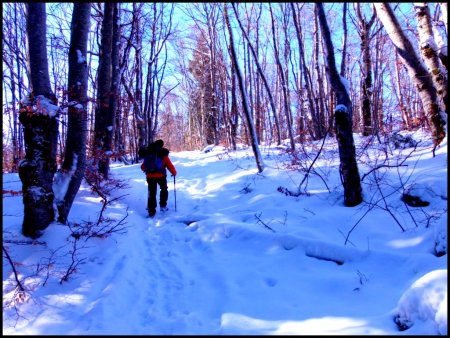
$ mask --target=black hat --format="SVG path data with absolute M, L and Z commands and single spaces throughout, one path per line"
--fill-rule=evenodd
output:
M 157 148 L 158 147 L 162 148 L 164 144 L 164 141 L 160 139 L 159 139 L 155 141 L 154 144 Z

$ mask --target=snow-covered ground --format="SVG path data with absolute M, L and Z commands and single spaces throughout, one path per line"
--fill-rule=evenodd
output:
M 261 147 L 266 169 L 258 175 L 251 147 L 229 152 L 224 147 L 211 147 L 206 151 L 177 152 L 169 154 L 178 172 L 176 182 L 169 176 L 169 212 L 157 213 L 154 219 L 146 218 L 147 185 L 139 165 L 112 165 L 112 176 L 128 186 L 113 190 L 105 215 L 112 221 L 103 223 L 117 231 L 108 236 L 74 239 L 68 226 L 55 223 L 49 226 L 41 238 L 31 241 L 20 234 L 23 213 L 22 196 L 12 193 L 22 190 L 18 174 L 3 174 L 3 256 L 3 334 L 32 335 L 168 335 L 179 334 L 198 335 L 257 334 L 340 335 L 447 335 L 447 138 L 432 157 L 429 136 L 415 133 L 413 138 L 422 141 L 413 153 L 411 148 L 384 151 L 375 142 L 364 148 L 368 140 L 355 136 L 364 202 L 353 208 L 343 206 L 343 191 L 338 172 L 339 157 L 335 139 L 329 139 L 296 197 L 288 194 L 297 191 L 322 142 L 308 148 L 294 160 L 279 147 Z M 102 232 L 96 224 L 102 204 L 84 183 L 78 194 L 69 217 L 72 230 L 78 233 L 90 223 L 92 231 Z M 404 190 L 431 203 L 425 207 L 408 207 L 400 200 Z M 19 292 L 8 256 L 13 262 L 25 292 Z M 401 331 L 395 320 L 406 330 Z

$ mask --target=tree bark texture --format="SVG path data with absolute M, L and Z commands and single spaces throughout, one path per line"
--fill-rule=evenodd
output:
M 46 16 L 45 3 L 28 3 L 27 31 L 29 46 L 30 73 L 32 86 L 32 92 L 28 102 L 22 103 L 19 119 L 23 127 L 25 146 L 25 158 L 19 163 L 19 176 L 22 182 L 24 213 L 22 232 L 27 237 L 37 238 L 41 235 L 41 231 L 47 228 L 54 219 L 54 211 L 53 207 L 54 195 L 52 186 L 54 174 L 56 170 L 56 158 L 58 127 L 57 119 L 59 112 L 55 96 L 52 92 L 49 79 L 46 41 Z
M 56 195 L 56 203 L 58 211 L 58 221 L 65 224 L 67 220 L 69 213 L 84 176 L 86 165 L 87 121 L 87 105 L 88 101 L 87 92 L 88 83 L 87 54 L 87 44 L 90 25 L 90 17 L 91 3 L 74 3 L 71 28 L 71 37 L 69 53 L 68 96 L 69 105 L 68 110 L 68 123 L 66 145 L 64 160 L 61 170 L 55 175 L 55 185 L 61 185 L 61 188 L 68 184 L 67 189 L 61 189 L 63 196 Z
M 97 99 L 95 117 L 95 124 L 94 155 L 95 160 L 98 165 L 98 171 L 106 179 L 108 178 L 109 170 L 110 154 L 112 143 L 113 127 L 112 129 L 113 119 L 113 113 L 110 106 L 111 80 L 112 72 L 111 66 L 112 64 L 112 47 L 113 25 L 113 16 L 115 3 L 104 3 L 104 14 L 101 32 L 101 41 L 98 74 L 98 82 Z
M 393 11 L 388 3 L 374 3 L 378 17 L 382 23 L 396 48 L 401 59 L 405 65 L 411 78 L 414 82 L 420 96 L 425 113 L 430 122 L 434 147 L 435 148 L 440 144 L 446 135 L 445 126 L 446 122 L 442 112 L 439 108 L 437 92 L 434 86 L 430 75 L 423 65 L 411 42 L 406 36 L 400 27 L 400 25 Z
M 356 12 L 358 20 L 358 31 L 361 41 L 361 49 L 363 57 L 362 76 L 363 78 L 361 92 L 362 90 L 361 106 L 363 125 L 363 136 L 368 136 L 373 133 L 372 116 L 372 94 L 373 90 L 372 71 L 372 64 L 370 50 L 370 29 L 375 21 L 376 16 L 375 11 L 368 21 L 361 12 L 360 4 L 356 3 Z
M 415 8 L 418 25 L 420 48 L 421 53 L 430 74 L 439 98 L 439 104 L 441 105 L 441 109 L 448 113 L 448 105 L 447 101 L 448 97 L 447 89 L 448 85 L 448 81 L 447 74 L 443 67 L 439 58 L 439 50 L 434 38 L 433 30 L 430 15 L 430 9 L 426 3 L 416 3 Z
M 336 136 L 338 141 L 340 161 L 340 171 L 344 189 L 344 204 L 351 207 L 362 203 L 362 192 L 359 173 L 355 155 L 355 148 L 352 129 L 352 104 L 348 93 L 338 73 L 334 56 L 334 50 L 322 3 L 317 3 L 318 17 L 324 42 L 324 47 L 326 50 L 326 57 L 328 68 L 329 79 L 332 87 L 336 95 L 337 105 L 335 111 Z
M 440 2 L 439 5 L 441 10 L 441 14 L 442 20 L 444 23 L 445 29 L 445 33 L 446 31 L 448 36 L 448 4 L 445 2 Z M 448 57 L 447 44 L 444 44 L 440 46 L 439 50 L 439 54 L 438 54 L 441 61 L 446 70 L 448 70 Z

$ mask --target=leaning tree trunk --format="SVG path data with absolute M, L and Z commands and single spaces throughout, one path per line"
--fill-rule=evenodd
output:
M 22 232 L 27 237 L 37 238 L 41 235 L 41 231 L 47 228 L 54 219 L 54 211 L 53 207 L 54 195 L 52 186 L 54 174 L 56 170 L 56 158 L 58 127 L 57 119 L 59 114 L 56 97 L 52 92 L 49 78 L 46 42 L 46 16 L 45 3 L 28 3 L 27 30 L 29 49 L 30 72 L 32 92 L 28 101 L 22 102 L 19 119 L 23 127 L 26 150 L 24 159 L 19 166 L 19 176 L 22 182 L 24 213 Z
M 329 78 L 331 85 L 336 95 L 337 105 L 335 109 L 335 116 L 336 134 L 339 147 L 340 163 L 340 171 L 343 182 L 344 190 L 344 204 L 347 206 L 356 206 L 362 202 L 362 192 L 359 173 L 355 155 L 355 148 L 352 130 L 352 106 L 349 94 L 346 89 L 337 70 L 334 55 L 334 50 L 322 3 L 317 3 L 318 17 L 325 46 Z
M 410 76 L 416 85 L 419 94 L 427 117 L 430 122 L 434 146 L 433 151 L 433 155 L 435 149 L 442 141 L 446 135 L 445 126 L 446 123 L 444 114 L 439 108 L 437 92 L 434 86 L 430 75 L 423 65 L 412 44 L 403 32 L 393 11 L 388 3 L 374 3 L 378 17 L 382 23 L 390 37 L 407 69 Z
M 64 160 L 61 170 L 55 175 L 55 186 L 59 186 L 55 191 L 56 204 L 58 211 L 58 221 L 62 223 L 66 223 L 72 204 L 81 184 L 84 175 L 86 164 L 87 120 L 87 107 L 88 99 L 87 95 L 88 79 L 88 74 L 86 58 L 88 36 L 90 24 L 90 17 L 91 3 L 74 3 L 72 18 L 71 35 L 71 39 L 69 53 L 68 100 L 69 104 L 68 111 L 68 127 Z
M 281 145 L 281 133 L 274 101 L 272 93 L 266 78 L 261 67 L 256 53 L 244 28 L 243 27 L 240 20 L 238 16 L 237 10 L 234 3 L 231 3 L 237 19 L 240 28 L 247 42 L 254 59 L 257 70 L 262 80 L 267 93 L 268 98 L 274 119 L 275 126 L 276 130 L 277 141 L 277 145 Z
M 258 142 L 255 129 L 247 99 L 244 82 L 237 60 L 238 60 L 234 46 L 232 31 L 231 26 L 229 20 L 227 8 L 227 3 L 224 6 L 224 12 L 225 20 L 228 30 L 230 38 L 230 47 L 232 59 L 233 64 L 235 68 L 242 99 L 243 101 L 243 107 L 246 118 L 251 139 L 252 148 L 254 153 L 257 165 L 258 172 L 262 172 L 265 166 L 259 149 Z
M 418 23 L 418 28 L 420 44 L 420 50 L 424 61 L 427 66 L 438 95 L 442 110 L 448 113 L 448 105 L 447 101 L 448 97 L 448 89 L 447 91 L 448 83 L 447 72 L 443 65 L 441 65 L 441 61 L 439 57 L 439 50 L 434 37 L 428 4 L 424 3 L 416 3 L 415 5 L 416 15 Z
M 448 70 L 448 56 L 447 45 L 446 40 L 445 42 L 440 44 L 439 49 L 439 54 L 438 54 L 441 61 L 446 70 Z M 444 23 L 445 31 L 448 36 L 448 5 L 446 2 L 442 2 L 440 3 L 439 3 L 441 11 L 441 17 Z M 443 40 L 442 37 L 441 40 Z

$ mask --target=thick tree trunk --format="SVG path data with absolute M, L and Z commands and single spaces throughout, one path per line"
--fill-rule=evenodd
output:
M 430 9 L 426 3 L 416 3 L 415 5 L 416 15 L 418 23 L 418 28 L 421 54 L 430 74 L 438 95 L 440 104 L 442 110 L 448 113 L 448 102 L 447 104 L 448 95 L 447 91 L 448 83 L 447 72 L 441 64 L 441 60 L 439 58 L 439 50 L 434 37 L 430 15 Z
M 318 17 L 326 51 L 326 57 L 328 68 L 329 80 L 336 94 L 337 104 L 335 111 L 336 134 L 339 148 L 340 162 L 340 171 L 344 189 L 344 204 L 347 206 L 356 206 L 362 202 L 362 192 L 359 173 L 355 155 L 355 149 L 352 130 L 352 106 L 350 98 L 346 88 L 341 79 L 337 70 L 334 55 L 334 50 L 322 3 L 317 3 Z
M 434 86 L 430 75 L 422 64 L 412 44 L 401 29 L 397 19 L 388 3 L 374 3 L 378 16 L 395 46 L 403 62 L 408 70 L 410 76 L 416 85 L 419 94 L 427 117 L 429 119 L 432 132 L 432 136 L 434 145 L 433 154 L 435 149 L 442 141 L 446 134 L 445 125 L 446 123 L 444 114 L 439 108 L 437 92 Z
M 22 182 L 24 210 L 24 218 L 22 226 L 22 232 L 25 236 L 35 238 L 40 236 L 42 230 L 46 229 L 55 218 L 53 206 L 54 196 L 52 187 L 54 174 L 56 170 L 56 158 L 58 127 L 57 119 L 59 112 L 55 96 L 52 92 L 49 79 L 46 43 L 46 18 L 45 3 L 28 3 L 27 29 L 32 89 L 32 93 L 28 102 L 22 103 L 19 119 L 23 126 L 26 149 L 24 160 L 19 164 L 19 176 Z
M 100 55 L 98 75 L 98 80 L 97 103 L 95 115 L 95 124 L 94 157 L 97 164 L 99 173 L 106 179 L 108 179 L 110 158 L 111 153 L 113 129 L 113 113 L 110 106 L 111 80 L 112 72 L 111 66 L 112 62 L 112 47 L 113 25 L 113 18 L 115 3 L 104 3 L 104 17 L 102 22 Z
M 62 223 L 66 223 L 72 204 L 81 184 L 84 175 L 86 164 L 87 122 L 87 105 L 88 101 L 87 92 L 88 83 L 87 56 L 87 43 L 90 25 L 90 15 L 91 3 L 74 3 L 72 18 L 71 39 L 69 53 L 68 96 L 68 101 L 70 104 L 68 110 L 68 127 L 65 153 L 64 160 L 61 170 L 56 174 L 54 186 L 56 201 L 58 212 L 58 221 Z

